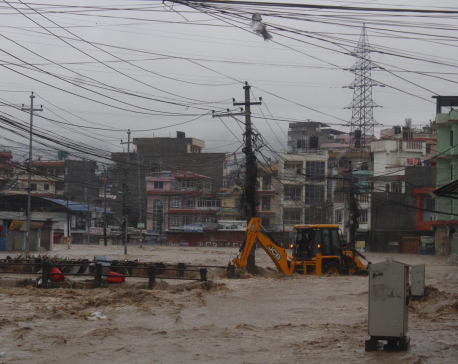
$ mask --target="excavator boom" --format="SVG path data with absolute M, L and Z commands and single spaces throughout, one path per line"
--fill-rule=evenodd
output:
M 280 272 L 287 274 L 291 274 L 293 273 L 289 262 L 286 250 L 278 246 L 260 232 L 261 222 L 260 218 L 252 218 L 247 227 L 245 240 L 241 247 L 237 256 L 232 263 L 241 268 L 245 267 L 247 263 L 248 257 L 257 239 L 263 249 L 270 257 Z

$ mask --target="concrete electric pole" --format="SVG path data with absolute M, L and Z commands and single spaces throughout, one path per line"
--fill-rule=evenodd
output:
M 352 164 L 349 160 L 349 166 L 348 177 L 349 181 L 348 190 L 348 201 L 349 221 L 348 219 L 349 229 L 348 244 L 350 248 L 355 248 L 356 240 L 356 234 L 358 227 L 359 222 L 358 221 L 360 215 L 359 210 L 358 203 L 356 199 L 356 194 L 355 187 L 353 182 L 352 169 Z
M 253 217 L 256 217 L 256 199 L 257 174 L 257 161 L 256 156 L 253 151 L 252 142 L 253 136 L 251 118 L 251 105 L 262 105 L 262 99 L 258 102 L 250 102 L 250 90 L 251 88 L 247 82 L 245 82 L 244 90 L 245 92 L 245 102 L 236 102 L 233 98 L 233 106 L 245 106 L 241 113 L 237 113 L 217 114 L 213 113 L 213 117 L 230 116 L 242 115 L 245 116 L 245 146 L 243 150 L 246 156 L 245 167 L 245 184 L 244 189 L 245 215 L 248 223 Z M 256 274 L 255 265 L 255 249 L 252 249 L 247 261 L 247 271 L 252 274 Z
M 30 112 L 30 126 L 29 149 L 29 157 L 27 166 L 28 178 L 28 188 L 27 209 L 26 242 L 25 250 L 27 251 L 29 250 L 30 236 L 31 214 L 31 179 L 32 173 L 31 175 L 32 157 L 32 146 L 33 124 L 33 111 L 43 111 L 42 106 L 38 109 L 33 109 L 33 101 L 35 97 L 32 91 L 30 98 L 30 108 L 27 108 L 23 103 L 21 110 Z
M 121 141 L 121 144 L 127 144 L 127 167 L 125 175 L 125 181 L 123 191 L 123 203 L 124 225 L 124 254 L 127 255 L 127 251 L 128 227 L 128 210 L 126 204 L 127 185 L 129 172 L 130 156 L 130 138 L 131 132 L 129 128 L 128 130 L 128 139 L 127 143 Z

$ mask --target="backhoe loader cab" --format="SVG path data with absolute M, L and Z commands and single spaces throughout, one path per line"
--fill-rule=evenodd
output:
M 301 260 L 311 259 L 311 258 L 316 257 L 317 254 L 321 254 L 325 256 L 334 255 L 341 255 L 343 248 L 340 237 L 338 225 L 295 225 L 296 235 L 296 242 L 293 249 L 293 256 Z
M 322 273 L 335 274 L 340 274 L 343 249 L 342 243 L 339 234 L 339 225 L 318 224 L 316 225 L 298 225 L 294 226 L 296 233 L 296 242 L 293 251 L 293 259 L 299 261 L 316 261 L 317 255 L 321 261 L 321 267 Z M 312 265 L 306 264 L 309 273 L 316 270 L 316 265 Z
M 354 252 L 346 250 L 343 243 L 338 225 L 326 224 L 316 224 L 314 225 L 295 225 L 296 235 L 296 242 L 292 250 L 293 254 L 293 259 L 297 261 L 304 261 L 304 267 L 311 273 L 318 274 L 316 261 L 319 260 L 318 269 L 321 265 L 321 272 L 329 274 L 349 274 L 360 273 L 367 268 L 359 264 L 359 259 L 356 258 Z M 306 263 L 313 260 L 314 264 Z

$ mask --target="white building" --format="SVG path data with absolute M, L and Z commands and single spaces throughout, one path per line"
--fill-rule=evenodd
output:
M 327 189 L 328 157 L 327 150 L 317 150 L 311 153 L 291 154 L 280 153 L 279 172 L 280 185 L 278 189 L 280 192 L 277 201 L 278 210 L 282 218 L 280 218 L 283 231 L 292 231 L 295 224 L 316 223 L 325 223 L 329 221 L 328 210 L 326 203 Z
M 404 177 L 405 175 L 405 167 L 410 166 L 421 165 L 427 152 L 426 147 L 426 142 L 406 140 L 378 140 L 371 143 L 371 151 L 373 154 L 373 170 L 374 192 L 387 192 L 404 193 L 405 189 Z

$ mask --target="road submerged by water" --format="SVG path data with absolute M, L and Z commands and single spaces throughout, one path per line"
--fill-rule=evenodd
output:
M 145 282 L 133 279 L 124 284 L 105 289 L 80 290 L 60 289 L 43 290 L 32 287 L 8 287 L 13 277 L 2 276 L 0 280 L 0 300 L 2 307 L 0 318 L 1 341 L 0 352 L 6 352 L 5 363 L 78 363 L 87 362 L 110 363 L 284 363 L 293 362 L 316 363 L 330 362 L 341 363 L 455 363 L 458 355 L 458 266 L 448 266 L 445 257 L 406 255 L 394 255 L 395 260 L 410 264 L 426 264 L 426 280 L 428 296 L 419 301 L 412 302 L 409 309 L 409 335 L 411 339 L 411 351 L 402 353 L 364 352 L 364 341 L 367 336 L 368 277 L 351 276 L 286 276 L 279 274 L 265 253 L 260 250 L 257 254 L 257 265 L 261 268 L 259 276 L 244 275 L 245 279 L 228 280 L 223 269 L 209 271 L 209 282 L 183 283 L 179 281 L 162 281 L 151 291 L 144 289 Z M 217 248 L 149 247 L 129 247 L 129 259 L 138 259 L 143 262 L 152 262 L 224 265 L 238 253 L 236 249 Z M 123 247 L 73 246 L 70 251 L 64 246 L 56 246 L 54 253 L 61 257 L 77 258 L 86 257 L 92 259 L 95 254 L 107 255 L 108 259 L 123 259 Z M 387 255 L 378 253 L 367 253 L 372 263 L 384 260 Z

